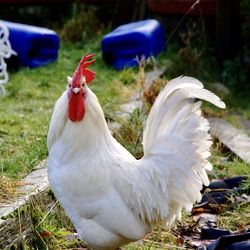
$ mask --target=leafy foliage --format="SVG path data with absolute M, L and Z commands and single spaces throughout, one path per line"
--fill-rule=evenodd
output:
M 235 86 L 237 85 L 239 87 L 245 84 L 246 82 L 246 71 L 242 65 L 240 57 L 238 57 L 240 56 L 236 57 L 232 60 L 228 60 L 224 62 L 224 69 L 222 74 L 223 82 L 228 86 Z

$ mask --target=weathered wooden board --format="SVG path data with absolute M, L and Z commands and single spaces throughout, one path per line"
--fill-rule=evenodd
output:
M 49 185 L 47 177 L 47 165 L 46 161 L 42 161 L 23 181 L 25 185 L 19 188 L 22 195 L 19 196 L 11 202 L 3 206 L 0 206 L 0 249 L 7 249 L 11 246 L 19 243 L 24 240 L 29 242 L 28 238 L 31 238 L 32 230 L 32 224 L 29 213 L 27 210 L 27 205 L 35 201 L 43 200 L 44 206 L 49 206 L 49 203 L 52 203 L 51 199 L 48 195 Z M 50 202 L 47 201 L 50 200 Z
M 21 195 L 14 200 L 10 203 L 3 206 L 0 206 L 0 218 L 2 218 L 8 215 L 24 204 L 32 197 L 33 197 L 39 193 L 45 191 L 49 186 L 48 180 L 47 177 L 47 162 L 43 161 L 24 179 L 23 180 L 24 185 L 20 187 L 20 193 L 24 193 Z
M 250 164 L 250 138 L 242 131 L 238 129 L 237 129 L 221 118 L 209 118 L 210 127 L 210 131 L 211 135 L 217 138 L 225 145 L 234 153 L 240 158 L 244 161 Z

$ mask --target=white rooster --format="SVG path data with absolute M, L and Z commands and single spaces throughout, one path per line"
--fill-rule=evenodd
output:
M 111 250 L 128 243 L 144 238 L 154 224 L 164 220 L 169 226 L 176 219 L 180 219 L 182 209 L 191 210 L 193 204 L 201 199 L 200 191 L 203 184 L 208 185 L 208 179 L 206 170 L 211 170 L 212 167 L 208 160 L 210 153 L 211 139 L 208 133 L 209 125 L 206 119 L 201 116 L 201 102 L 197 99 L 203 99 L 221 108 L 225 108 L 225 104 L 215 95 L 204 88 L 201 82 L 193 78 L 187 77 L 178 77 L 169 82 L 157 97 L 148 117 L 143 137 L 144 157 L 138 160 L 113 138 L 109 130 L 101 107 L 95 94 L 88 88 L 87 84 L 94 79 L 95 74 L 86 67 L 95 61 L 88 61 L 94 54 L 83 56 L 72 78 L 68 77 L 68 87 L 56 103 L 50 124 L 48 136 L 48 147 L 49 151 L 48 166 L 48 175 L 51 186 L 57 198 L 74 225 L 80 238 L 86 241 L 89 247 L 96 250 Z

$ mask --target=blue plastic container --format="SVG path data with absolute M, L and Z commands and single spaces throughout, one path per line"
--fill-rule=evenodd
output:
M 104 36 L 102 40 L 102 47 L 103 57 L 106 62 L 113 65 L 117 70 L 119 70 L 125 67 L 131 67 L 139 64 L 136 59 L 137 55 L 140 59 L 143 54 L 146 58 L 152 55 L 156 57 L 158 53 L 164 50 L 166 46 L 166 39 L 164 30 L 162 26 L 158 21 L 153 19 L 148 19 L 150 20 L 145 20 L 131 23 L 120 26 L 115 29 L 110 33 Z
M 37 27 L 23 24 L 9 22 L 0 20 L 9 30 L 9 38 L 12 48 L 17 53 L 19 63 L 24 66 L 33 67 L 37 67 L 46 65 L 51 62 L 56 60 L 58 56 L 59 44 L 59 38 L 56 32 L 46 28 Z

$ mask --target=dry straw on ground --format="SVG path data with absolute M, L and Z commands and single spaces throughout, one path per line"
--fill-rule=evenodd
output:
M 4 176 L 0 176 L 0 206 L 3 205 L 5 205 L 10 202 L 13 198 L 18 196 L 21 192 L 19 189 L 19 187 L 24 185 L 24 182 L 10 179 L 10 178 Z

